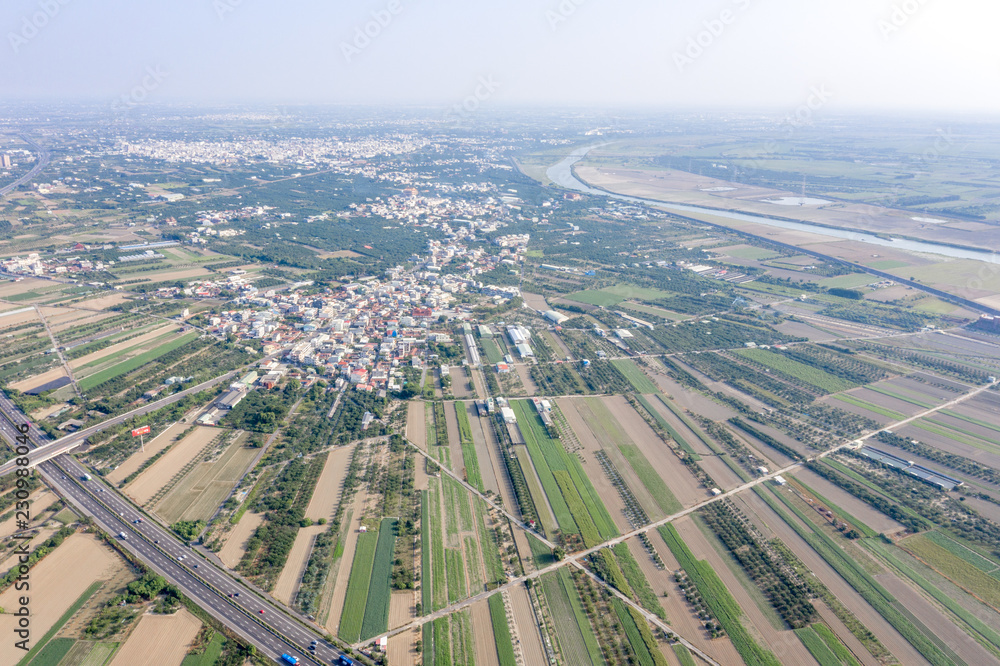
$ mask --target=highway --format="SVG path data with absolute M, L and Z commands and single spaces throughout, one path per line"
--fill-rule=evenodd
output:
M 33 466 L 67 452 L 85 443 L 87 437 L 133 418 L 159 409 L 179 400 L 188 395 L 211 388 L 240 374 L 246 372 L 248 368 L 261 364 L 277 356 L 271 354 L 248 365 L 217 377 L 117 416 L 108 419 L 97 424 L 55 440 L 50 440 L 46 437 L 45 442 L 29 453 L 29 466 Z M 0 477 L 12 472 L 16 466 L 12 458 L 0 466 Z
M 38 151 L 38 158 L 34 167 L 28 172 L 10 184 L 0 189 L 0 197 L 5 196 L 22 184 L 29 181 L 33 178 L 49 163 L 51 155 L 50 152 L 29 139 L 21 137 L 30 145 Z
M 292 616 L 288 610 L 258 594 L 184 544 L 118 493 L 116 489 L 97 478 L 83 480 L 88 471 L 73 456 L 62 455 L 37 466 L 44 481 L 81 512 L 92 517 L 96 523 L 136 557 L 176 586 L 199 606 L 270 658 L 279 661 L 283 652 L 299 657 L 302 664 L 333 664 L 342 653 L 324 639 L 318 629 Z M 27 418 L 5 394 L 0 391 L 0 435 L 15 446 L 19 434 L 15 426 L 28 423 Z M 31 425 L 28 436 L 32 446 L 43 446 L 48 442 L 45 433 Z M 315 656 L 311 656 L 308 646 L 316 640 Z

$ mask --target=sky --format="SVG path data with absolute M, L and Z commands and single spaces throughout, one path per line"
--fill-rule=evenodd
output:
M 983 112 L 1000 112 L 1000 41 L 995 36 L 1000 4 L 992 0 L 275 0 L 4 0 L 0 5 L 0 100 L 106 101 L 108 105 L 143 103 L 389 104 L 572 107 L 778 109 L 790 113 L 804 105 L 815 109 Z

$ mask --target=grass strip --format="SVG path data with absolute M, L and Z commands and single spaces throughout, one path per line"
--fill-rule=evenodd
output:
M 395 518 L 384 518 L 380 526 L 364 614 L 360 635 L 363 640 L 373 637 L 387 630 L 391 595 L 390 584 L 391 580 L 398 523 Z
M 626 543 L 618 543 L 612 549 L 624 576 L 639 602 L 645 609 L 653 613 L 663 621 L 667 621 L 666 613 L 652 589 L 646 577 L 643 573 L 638 563 L 633 556 Z
M 813 629 L 812 626 L 807 626 L 793 631 L 820 666 L 842 666 L 841 660 L 831 651 L 827 645 Z
M 473 440 L 471 427 L 464 402 L 454 402 L 458 424 L 462 453 L 465 467 L 467 482 L 474 487 L 481 493 L 485 493 L 485 488 Z
M 662 511 L 668 515 L 681 511 L 683 506 L 678 500 L 638 447 L 633 444 L 619 445 L 619 450 L 649 493 Z
M 501 666 L 517 666 L 513 650 L 512 638 L 510 633 L 503 601 L 501 595 L 495 594 L 488 599 L 490 613 L 498 659 Z
M 644 396 L 636 394 L 636 398 L 657 422 L 669 435 L 677 444 L 678 446 L 690 456 L 692 460 L 698 461 L 702 458 L 665 418 L 655 409 L 650 401 Z M 662 403 L 664 399 L 658 395 L 658 397 Z
M 628 359 L 617 359 L 610 362 L 629 382 L 638 394 L 653 394 L 658 392 L 659 390 L 652 382 L 632 360 Z
M 845 666 L 861 666 L 855 657 L 833 632 L 829 627 L 821 623 L 812 625 L 813 630 L 825 642 L 827 646 Z
M 674 652 L 682 666 L 697 666 L 696 662 L 688 649 L 683 645 L 677 642 L 673 647 Z

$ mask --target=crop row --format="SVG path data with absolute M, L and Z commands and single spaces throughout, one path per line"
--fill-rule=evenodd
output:
M 339 627 L 338 635 L 346 642 L 353 643 L 360 640 L 365 614 L 365 608 L 372 576 L 372 571 L 379 535 L 373 532 L 368 532 L 359 535 L 351 570 Z
M 897 600 L 845 551 L 837 546 L 833 539 L 817 528 L 809 518 L 780 493 L 773 493 L 758 486 L 753 489 L 840 575 L 915 648 L 934 666 L 950 665 L 952 661 L 897 608 Z M 801 520 L 801 524 L 790 518 L 776 501 L 775 495 Z
M 781 666 L 774 654 L 759 645 L 743 626 L 741 609 L 718 575 L 707 561 L 697 560 L 671 523 L 659 528 L 661 535 L 684 570 L 692 580 L 707 605 L 731 639 L 733 645 L 748 666 Z
M 632 589 L 638 602 L 645 608 L 666 622 L 666 613 L 637 562 L 632 555 L 626 543 L 619 543 L 612 548 L 621 570 Z
M 471 427 L 466 409 L 465 404 L 457 401 L 455 405 L 465 471 L 468 483 L 474 487 L 481 493 L 486 492 L 473 439 Z
M 639 622 L 645 627 L 652 637 L 645 620 L 641 615 L 637 618 L 632 615 L 631 610 L 619 598 L 614 598 L 611 602 L 617 616 L 624 630 L 629 643 L 635 653 L 638 663 L 642 666 L 659 666 L 667 663 L 660 652 L 655 640 L 652 640 L 652 649 L 644 639 Z
M 620 496 L 624 505 L 624 513 L 631 526 L 637 528 L 650 523 L 649 517 L 628 486 L 604 450 L 595 452 L 595 457 L 607 477 Z
M 384 518 L 381 523 L 371 574 L 371 578 L 361 628 L 361 639 L 368 639 L 386 630 L 388 626 L 390 599 L 390 582 L 392 571 L 398 522 L 395 518 Z

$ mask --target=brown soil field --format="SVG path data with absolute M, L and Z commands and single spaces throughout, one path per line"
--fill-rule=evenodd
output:
M 461 447 L 461 442 L 455 410 L 456 407 L 460 408 L 464 403 L 453 403 L 450 405 L 446 404 L 444 410 L 448 436 L 451 462 L 453 471 L 457 472 L 461 477 L 464 467 L 464 459 Z
M 52 414 L 67 406 L 68 403 L 57 403 L 55 404 L 32 411 L 29 415 L 33 420 L 38 421 L 46 418 Z
M 529 369 L 526 365 L 518 363 L 514 366 L 516 373 L 520 379 L 527 396 L 534 396 L 537 392 L 537 387 L 530 375 Z
M 527 306 L 537 310 L 546 311 L 551 309 L 546 300 L 545 296 L 538 294 L 522 292 L 522 297 L 524 302 Z
M 9 385 L 9 387 L 25 393 L 35 387 L 41 386 L 57 379 L 67 376 L 65 370 L 60 363 L 54 367 L 42 373 L 32 376 Z
M 237 482 L 241 479 L 260 451 L 259 449 L 245 447 L 238 441 L 229 446 L 215 462 L 204 462 L 197 465 L 156 505 L 155 512 L 170 523 L 180 520 L 208 520 L 214 515 L 219 506 L 228 496 Z
M 180 280 L 202 276 L 203 278 L 213 274 L 203 268 L 191 268 L 149 273 L 142 273 L 141 276 L 152 282 L 158 282 L 176 280 Z M 123 277 L 130 278 L 138 277 L 135 275 L 129 274 Z
M 892 534 L 904 529 L 902 525 L 874 509 L 868 504 L 811 471 L 807 469 L 797 469 L 791 474 L 795 477 L 854 517 L 860 520 L 878 533 Z
M 31 291 L 35 291 L 44 287 L 52 286 L 51 281 L 34 278 L 26 278 L 19 282 L 4 282 L 0 283 L 0 298 L 6 298 L 11 296 L 25 293 Z
M 685 542 L 698 559 L 707 559 L 742 609 L 745 619 L 744 626 L 757 637 L 759 642 L 773 652 L 783 664 L 817 664 L 811 655 L 795 634 L 789 630 L 777 631 L 764 615 L 753 599 L 692 520 L 686 517 L 676 521 L 675 526 Z
M 109 666 L 178 666 L 184 659 L 201 626 L 201 621 L 186 610 L 182 609 L 171 615 L 159 615 L 147 614 L 143 616 L 124 644 L 118 650 Z
M 81 308 L 96 309 L 106 309 L 119 304 L 128 300 L 128 295 L 120 292 L 78 302 L 76 305 Z
M 110 579 L 122 563 L 111 551 L 91 535 L 75 534 L 66 539 L 59 547 L 31 569 L 31 629 L 33 638 L 43 636 L 94 581 Z M 24 594 L 11 586 L 0 597 L 0 608 L 13 609 L 18 607 L 17 597 Z M 0 666 L 17 664 L 24 653 L 7 648 L 0 651 Z M 3 614 L 0 618 L 0 630 L 6 636 L 13 636 L 13 630 L 17 622 L 13 615 Z
M 264 521 L 263 515 L 247 511 L 242 517 L 239 522 L 229 535 L 225 544 L 219 552 L 220 559 L 228 568 L 235 568 L 243 556 L 247 542 L 254 532 Z
M 678 585 L 674 582 L 672 572 L 680 568 L 679 564 L 656 530 L 652 530 L 648 533 L 654 548 L 664 561 L 665 566 L 664 570 L 658 570 L 648 555 L 636 539 L 629 539 L 629 547 L 655 592 L 669 591 L 669 596 L 661 600 L 671 626 L 687 640 L 722 664 L 741 664 L 742 660 L 728 637 L 711 639 L 700 620 L 693 614 L 691 606 L 687 604 Z
M 416 616 L 416 608 L 415 604 L 418 597 L 416 592 L 411 590 L 396 590 L 391 593 L 389 619 L 388 627 L 390 629 L 404 625 L 412 621 Z
M 183 423 L 177 422 L 153 439 L 145 443 L 145 452 L 137 451 L 115 469 L 107 475 L 108 480 L 116 484 L 139 469 L 145 461 L 152 457 L 174 442 L 183 431 L 191 427 L 190 423 Z
M 272 592 L 273 596 L 287 605 L 291 604 L 292 599 L 297 589 L 308 560 L 314 538 L 326 529 L 326 526 L 314 525 L 299 530 L 285 564 Z
M 182 440 L 123 490 L 141 506 L 146 503 L 177 474 L 222 431 L 218 429 L 200 426 L 193 432 Z
M 747 513 L 764 535 L 772 534 L 781 539 L 814 575 L 818 577 L 847 609 L 859 619 L 902 664 L 927 664 L 926 660 L 873 608 L 789 526 L 754 493 L 748 491 L 739 497 L 749 509 Z
M 475 650 L 475 660 L 477 665 L 486 666 L 499 666 L 499 662 L 488 602 L 484 600 L 471 605 L 471 616 Z
M 901 606 L 911 613 L 952 650 L 961 659 L 967 663 L 982 666 L 1000 664 L 996 657 L 961 629 L 916 590 L 891 573 L 886 573 L 875 577 L 899 602 Z
M 331 519 L 336 510 L 341 494 L 343 481 L 346 477 L 355 448 L 355 446 L 345 446 L 331 450 L 305 513 L 306 517 L 315 521 L 322 518 Z
M 415 666 L 421 663 L 422 657 L 415 649 L 416 641 L 421 639 L 421 631 L 416 629 L 411 631 L 401 633 L 389 638 L 387 646 L 387 655 L 390 663 L 394 666 Z
M 488 436 L 484 430 L 484 424 L 478 415 L 478 408 L 472 403 L 466 403 L 466 406 L 476 452 L 485 489 L 499 494 L 499 486 L 496 475 L 502 471 L 497 465 L 503 465 L 498 460 L 494 460 L 497 456 L 493 439 L 494 435 L 488 421 L 485 422 L 485 427 L 489 429 Z
M 146 343 L 170 331 L 179 328 L 173 324 L 168 324 L 170 325 L 158 327 L 140 336 L 126 340 L 79 358 L 69 361 L 69 365 L 73 369 L 99 359 L 112 355 L 119 354 L 132 347 Z
M 526 664 L 546 664 L 547 660 L 540 633 L 526 588 L 522 585 L 518 585 L 509 589 L 511 609 L 518 636 L 520 640 L 520 648 Z
M 600 399 L 603 404 L 644 455 L 680 502 L 686 507 L 702 501 L 705 496 L 704 490 L 678 459 L 668 451 L 667 447 L 645 421 L 625 399 L 619 396 Z
M 583 405 L 583 401 L 574 399 L 559 399 L 557 404 L 583 448 L 581 462 L 587 477 L 594 486 L 620 531 L 627 532 L 632 528 L 625 516 L 625 504 L 596 459 L 595 452 L 603 449 L 601 440 L 588 427 L 577 408 Z M 656 507 L 655 502 L 646 491 L 627 464 L 623 465 L 618 459 L 612 458 L 616 467 L 647 513 Z M 657 517 L 661 517 L 662 512 L 657 509 Z M 610 457 L 611 453 L 608 449 L 604 449 Z M 617 453 L 616 446 L 613 453 Z
M 41 321 L 38 317 L 37 313 L 33 308 L 27 311 L 0 317 L 0 329 L 30 322 L 36 322 L 41 325 Z M 15 308 L 12 306 L 11 310 L 27 307 L 22 304 Z
M 415 401 L 409 401 L 407 408 L 407 415 L 406 438 L 425 451 L 427 447 L 426 438 L 425 405 L 421 402 Z
M 451 368 L 452 390 L 456 398 L 462 399 L 466 398 L 473 397 L 474 391 L 469 377 L 465 368 L 459 366 Z
M 29 506 L 29 515 L 32 517 L 32 521 L 36 520 L 50 505 L 58 499 L 58 496 L 50 491 L 46 486 L 30 494 L 28 501 L 32 503 Z M 16 515 L 12 515 L 7 520 L 0 524 L 0 538 L 4 538 L 14 533 L 17 530 Z

